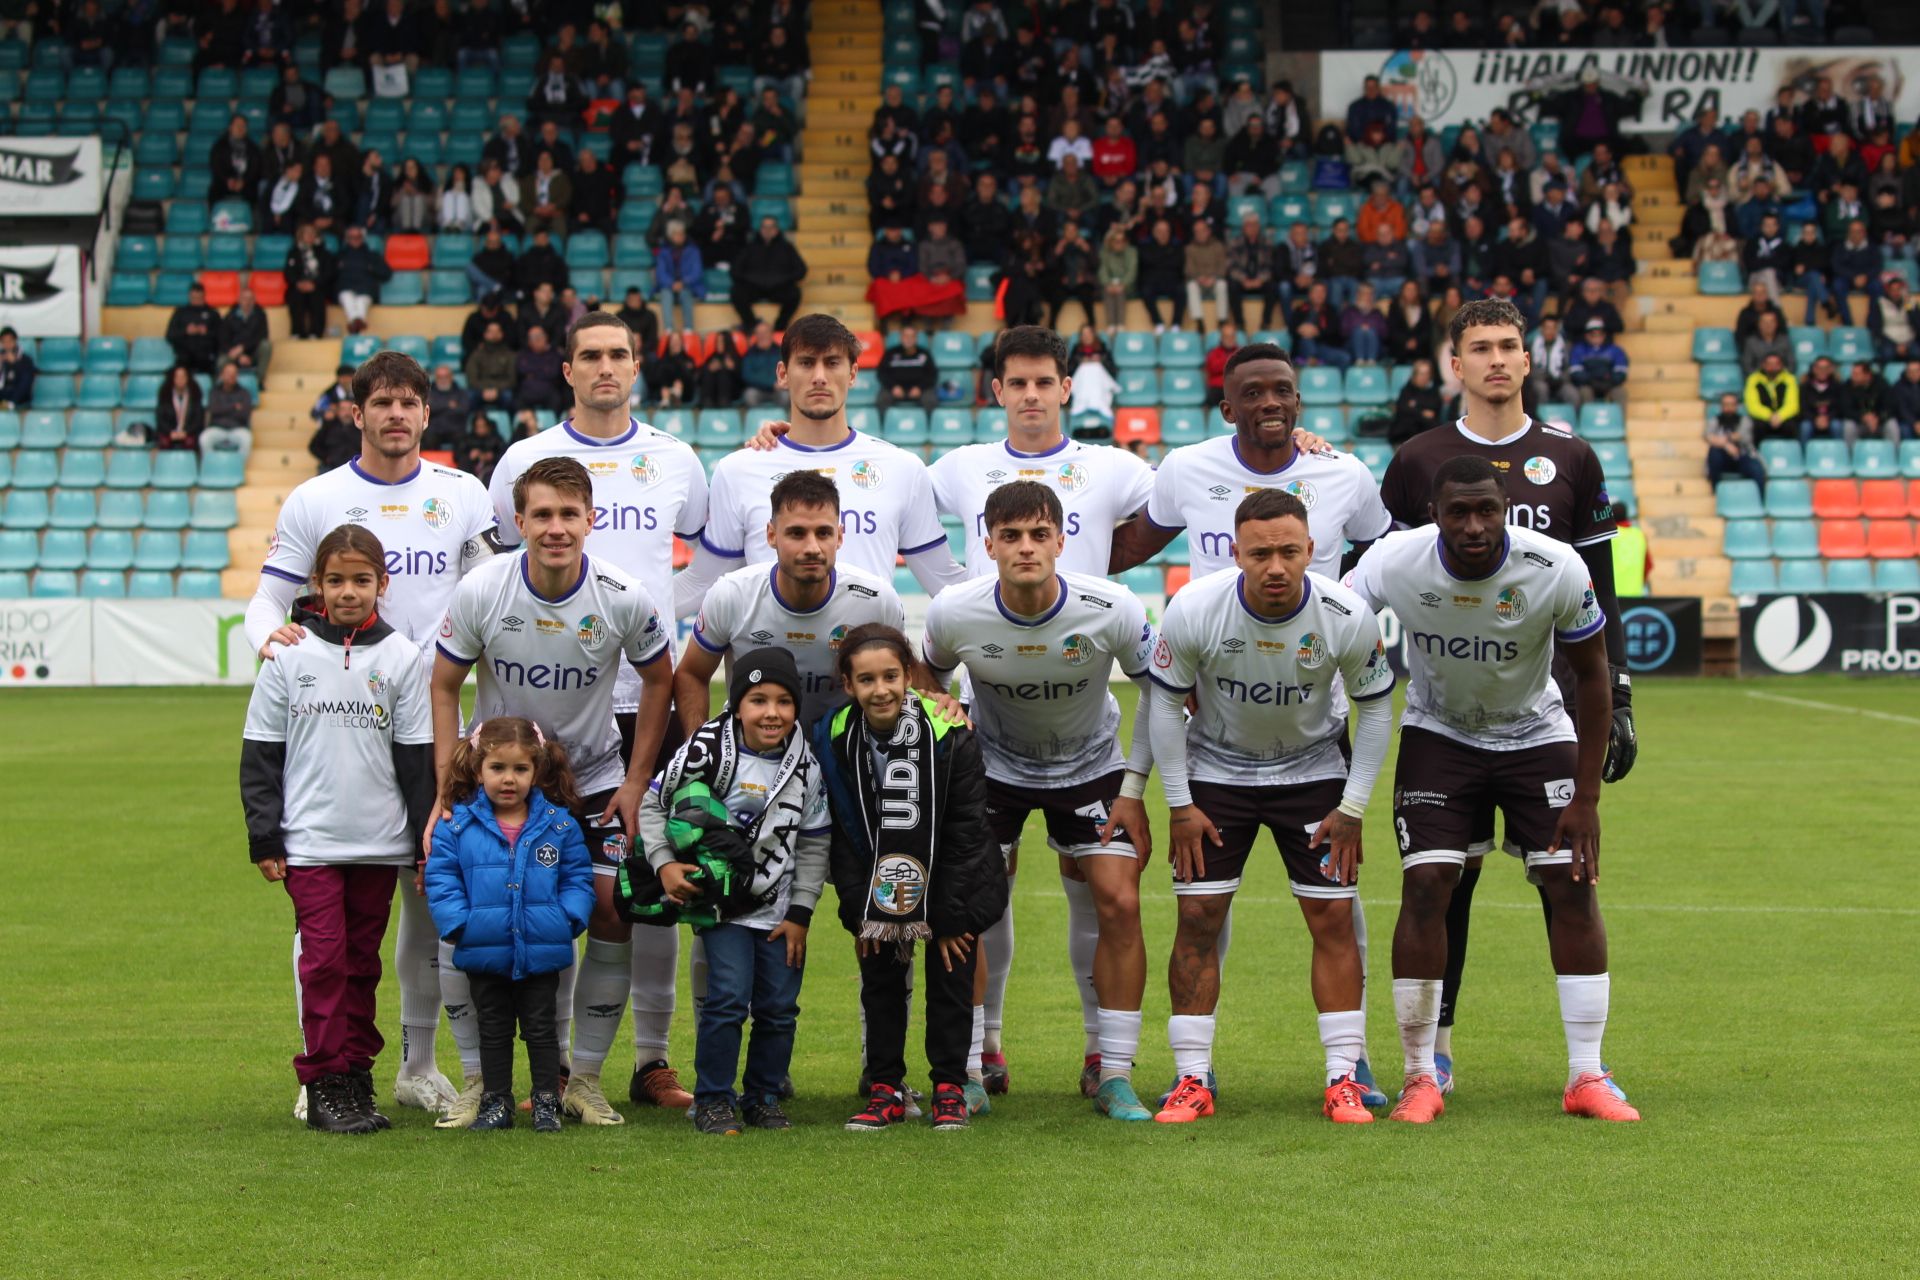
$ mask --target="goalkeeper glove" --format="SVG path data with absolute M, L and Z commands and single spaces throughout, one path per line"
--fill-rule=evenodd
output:
M 1611 783 L 1624 779 L 1632 769 L 1637 759 L 1637 735 L 1632 710 L 1630 673 L 1623 667 L 1610 667 L 1610 688 L 1612 703 L 1610 734 L 1603 769 L 1603 781 Z

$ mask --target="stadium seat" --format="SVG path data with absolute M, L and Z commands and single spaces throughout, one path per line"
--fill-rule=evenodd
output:
M 1377 366 L 1358 366 L 1347 369 L 1344 380 L 1344 393 L 1347 404 L 1354 406 L 1382 406 L 1388 404 L 1390 400 L 1385 372 Z
M 133 554 L 133 538 L 131 532 L 114 530 L 100 530 L 95 532 L 90 539 L 85 567 L 92 570 L 123 572 L 131 567 Z
M 1163 368 L 1180 367 L 1201 368 L 1205 356 L 1203 340 L 1200 335 L 1181 329 L 1170 329 L 1158 337 L 1157 345 L 1158 353 L 1157 363 Z
M 11 530 L 41 530 L 50 526 L 50 505 L 48 493 L 43 490 L 16 490 L 6 492 L 4 509 L 0 511 L 0 527 Z M 73 524 L 63 524 L 54 527 L 75 528 Z
M 105 298 L 105 305 L 111 307 L 134 307 L 147 305 L 152 297 L 152 282 L 146 273 L 133 273 L 115 270 L 109 280 Z
M 1767 523 L 1761 519 L 1741 519 L 1726 521 L 1723 536 L 1723 553 L 1731 560 L 1766 558 L 1772 557 L 1771 539 Z
M 1814 515 L 1824 519 L 1858 518 L 1862 511 L 1859 485 L 1852 479 L 1829 478 L 1814 481 L 1811 487 L 1810 506 Z M 1782 482 L 1805 485 L 1806 481 L 1790 481 L 1772 480 L 1769 487 L 1777 488 Z
M 1739 352 L 1731 329 L 1710 327 L 1696 329 L 1693 336 L 1692 357 L 1695 361 L 1702 362 L 1737 360 Z
M 0 571 L 0 600 L 25 599 L 30 594 L 29 580 L 26 572 L 18 570 Z
M 35 573 L 32 582 L 31 595 L 35 598 L 74 598 L 78 593 L 76 574 L 71 571 L 42 570 Z
M 1203 407 L 1195 406 L 1169 407 L 1162 412 L 1160 420 L 1160 442 L 1169 449 L 1199 442 L 1206 438 L 1209 415 Z
M 76 400 L 76 379 L 70 375 L 46 375 L 37 379 L 34 388 L 34 402 L 47 411 L 63 411 L 74 407 Z
M 1818 358 L 1828 354 L 1826 331 L 1814 326 L 1789 326 L 1789 338 L 1793 347 L 1797 369 L 1804 371 Z
M 114 433 L 114 421 L 112 412 L 105 409 L 77 409 L 69 415 L 67 426 L 68 432 L 67 446 L 71 448 L 94 449 L 105 449 L 111 444 Z M 117 375 L 106 375 L 114 378 L 117 385 Z M 116 386 L 115 395 L 119 395 Z
M 142 408 L 156 404 L 164 381 L 164 376 L 158 373 L 150 374 L 129 374 L 123 393 L 123 403 L 138 408 Z
M 86 562 L 87 538 L 85 531 L 69 530 L 47 530 L 41 537 L 37 563 L 39 568 L 70 571 L 80 569 Z
M 1156 404 L 1160 401 L 1157 371 L 1152 368 L 1129 367 L 1121 366 L 1119 378 L 1119 386 L 1115 402 L 1118 407 L 1142 407 Z
M 1844 440 L 1816 439 L 1804 445 L 1806 475 L 1817 477 L 1843 477 L 1852 475 L 1852 463 Z
M 1702 399 L 1717 403 L 1720 397 L 1725 393 L 1743 394 L 1745 380 L 1737 363 L 1730 361 L 1711 361 L 1699 365 L 1699 394 Z
M 84 349 L 79 339 L 67 337 L 46 337 L 39 340 L 37 348 L 34 352 L 36 364 L 41 374 L 77 374 L 84 368 Z
M 161 272 L 154 277 L 149 301 L 153 305 L 172 307 L 186 305 L 189 299 L 189 291 L 194 282 L 194 277 L 191 273 L 173 272 Z
M 160 530 L 179 531 L 187 527 L 189 510 L 189 496 L 185 491 L 177 490 L 153 489 L 146 492 L 144 514 L 141 522 L 142 527 Z
M 1790 440 L 1770 440 L 1761 444 L 1759 452 L 1771 478 L 1794 478 L 1806 475 L 1804 452 L 1799 442 Z
M 1392 456 L 1392 447 L 1383 441 L 1361 441 L 1354 445 L 1353 453 L 1369 470 L 1376 482 L 1381 479 Z
M 140 599 L 171 598 L 175 593 L 172 573 L 163 571 L 137 570 L 128 575 L 127 594 L 130 598 Z
M 1124 330 L 1117 334 L 1112 344 L 1112 348 L 1116 366 L 1124 373 L 1129 370 L 1152 369 L 1158 364 L 1157 346 L 1153 334 L 1140 331 Z
M 387 340 L 386 349 L 405 355 L 424 366 L 428 366 L 431 359 L 431 348 L 427 338 L 416 334 L 397 334 Z
M 1831 559 L 1845 559 L 1866 557 L 1868 548 L 1865 526 L 1860 520 L 1828 520 L 1820 522 L 1819 545 L 1822 556 Z
M 198 458 L 196 453 L 190 450 L 166 450 L 154 454 L 151 477 L 147 483 L 154 488 L 183 490 L 192 488 L 197 481 L 198 467 Z
M 1872 563 L 1872 589 L 1879 592 L 1898 593 L 1920 593 L 1920 563 L 1913 560 L 1882 560 Z
M 900 447 L 911 450 L 920 450 L 930 441 L 930 431 L 926 411 L 916 406 L 897 406 L 887 409 L 882 428 L 882 435 L 885 440 Z
M 1762 517 L 1766 512 L 1759 487 L 1754 481 L 1728 478 L 1721 481 L 1715 493 L 1717 515 L 1730 520 L 1753 519 Z
M 24 416 L 20 444 L 22 448 L 32 450 L 55 450 L 65 446 L 67 439 L 67 416 L 65 412 L 41 409 L 27 411 Z
M 1112 432 L 1114 444 L 1123 446 L 1138 445 L 1152 446 L 1161 443 L 1160 411 L 1152 407 L 1139 406 L 1119 409 L 1115 413 Z
M 323 83 L 324 92 L 327 96 L 343 101 L 360 99 L 366 92 L 365 73 L 354 66 L 342 65 L 331 68 L 326 74 Z
M 99 450 L 86 450 L 69 448 L 61 455 L 58 471 L 58 483 L 62 488 L 93 489 L 102 486 L 106 478 L 106 454 Z M 20 467 L 16 465 L 15 487 L 30 487 Z M 21 461 L 31 458 L 44 458 L 50 467 L 53 458 L 46 454 L 22 454 Z
M 21 414 L 15 410 L 0 410 L 0 454 L 9 451 L 19 446 L 23 430 Z
M 135 546 L 134 569 L 150 572 L 171 572 L 180 567 L 180 535 L 172 532 L 158 531 L 141 531 Z
M 969 370 L 974 366 L 977 356 L 976 343 L 972 334 L 954 331 L 941 331 L 932 336 L 931 347 L 937 369 L 946 370 Z
M 1617 440 L 1625 438 L 1625 415 L 1621 406 L 1603 402 L 1590 402 L 1580 408 L 1578 433 L 1585 438 Z
M 694 442 L 702 447 L 715 448 L 737 448 L 745 439 L 744 429 L 739 413 L 729 409 L 708 409 L 700 412 Z
M 183 568 L 213 571 L 223 570 L 228 567 L 230 560 L 228 540 L 224 532 L 202 531 L 189 531 L 185 536 L 181 563 Z
M 75 403 L 81 409 L 110 411 L 119 407 L 121 402 L 121 376 L 116 372 L 99 373 L 89 372 L 82 375 Z
M 1700 294 L 1708 296 L 1736 296 L 1746 292 L 1740 266 L 1737 262 L 1709 261 L 1700 263 L 1698 270 L 1698 286 Z
M 40 534 L 30 530 L 0 529 L 0 569 L 9 572 L 22 572 L 32 570 L 38 562 Z
M 1875 562 L 1864 559 L 1844 559 L 1824 562 L 1794 562 L 1800 564 L 1819 564 L 1825 569 L 1820 586 L 1814 589 L 1842 593 L 1864 592 L 1872 589 Z M 1788 586 L 1787 564 L 1782 564 L 1781 569 L 1782 590 L 1792 590 Z
M 178 573 L 173 593 L 182 598 L 205 599 L 219 599 L 222 593 L 219 573 L 215 571 L 188 569 Z
M 1883 440 L 1869 439 L 1856 442 L 1852 449 L 1852 468 L 1855 476 L 1862 479 L 1886 479 L 1896 477 L 1899 473 L 1897 457 L 1894 446 Z
M 1772 551 L 1775 557 L 1784 560 L 1817 558 L 1820 553 L 1818 531 L 1815 522 L 1809 519 L 1797 520 L 1780 519 L 1772 521 L 1771 530 Z
M 1729 590 L 1736 595 L 1776 594 L 1779 590 L 1778 574 L 1774 562 L 1770 559 L 1758 560 L 1738 560 L 1733 562 Z
M 1196 406 L 1204 404 L 1206 391 L 1205 376 L 1196 368 L 1168 368 L 1162 370 L 1160 376 L 1160 390 L 1161 402 L 1168 406 Z
M 1844 366 L 1859 361 L 1874 362 L 1875 356 L 1871 336 L 1866 328 L 1842 326 L 1835 328 L 1828 333 L 1828 354 L 1837 362 Z
M 1345 411 L 1337 406 L 1322 406 L 1302 409 L 1298 421 L 1299 429 L 1313 433 L 1332 443 L 1340 444 L 1350 440 Z
M 1916 546 L 1914 531 L 1911 521 L 1902 519 L 1872 519 L 1867 521 L 1866 547 L 1868 557 L 1884 560 L 1913 559 L 1920 551 Z
M 994 302 L 996 287 L 994 279 L 999 269 L 990 263 L 973 263 L 968 266 L 966 274 L 966 296 L 969 301 L 980 302 Z
M 425 275 L 420 270 L 397 271 L 381 288 L 380 303 L 386 306 L 421 306 L 426 300 Z
M 215 308 L 225 308 L 233 306 L 238 301 L 240 282 L 237 271 L 225 271 L 207 270 L 200 273 L 199 281 L 205 292 L 207 304 Z
M 53 492 L 48 522 L 51 527 L 77 529 L 100 527 L 99 513 L 94 493 L 90 490 L 72 490 L 58 489 Z M 9 512 L 8 527 L 14 527 Z M 9 496 L 21 496 L 17 493 Z
M 426 273 L 425 297 L 426 306 L 465 306 L 472 300 L 472 289 L 464 270 L 446 269 L 435 269 Z
M 1302 405 L 1312 406 L 1339 405 L 1344 395 L 1344 384 L 1340 370 L 1326 366 L 1312 366 L 1299 371 L 1301 379 L 1300 398 Z
M 1860 482 L 1858 513 L 1870 519 L 1901 519 L 1911 515 L 1908 486 L 1898 479 L 1874 479 Z
M 1779 592 L 1795 594 L 1810 594 L 1827 590 L 1827 566 L 1817 558 L 1801 559 L 1782 559 L 1777 566 Z M 1836 565 L 1854 563 L 1865 563 L 1840 561 Z
M 426 236 L 415 234 L 394 234 L 387 238 L 383 250 L 386 263 L 396 272 L 412 272 L 428 268 L 432 253 Z
M 1811 487 L 1806 480 L 1792 479 L 1772 480 L 1768 486 L 1765 499 L 1766 514 L 1775 519 L 1808 520 L 1816 514 Z M 1728 482 L 1723 482 L 1722 490 Z
M 100 482 L 106 487 L 121 489 L 144 489 L 150 482 L 153 470 L 152 454 L 142 449 L 116 449 L 107 458 L 105 474 Z
M 942 408 L 934 410 L 929 419 L 929 432 L 931 448 L 937 453 L 973 442 L 973 417 L 969 410 L 958 408 Z

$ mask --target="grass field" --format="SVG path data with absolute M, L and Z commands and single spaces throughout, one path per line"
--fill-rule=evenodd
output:
M 842 1133 L 858 1068 L 855 968 L 832 912 L 821 913 L 802 1004 L 792 1133 L 703 1140 L 679 1115 L 634 1112 L 623 1129 L 488 1135 L 434 1132 L 424 1113 L 392 1109 L 394 1132 L 357 1141 L 310 1134 L 291 1120 L 290 905 L 246 864 L 235 777 L 245 691 L 28 691 L 2 698 L 0 833 L 8 876 L 0 933 L 0 1124 L 0 1276 L 52 1276 L 961 1275 L 1226 1275 L 1913 1274 L 1920 1128 L 1905 1110 L 1920 1019 L 1912 796 L 1920 683 L 1805 680 L 1641 683 L 1639 769 L 1606 797 L 1602 889 L 1613 940 L 1614 1014 L 1606 1055 L 1647 1121 L 1608 1127 L 1559 1114 L 1565 1055 L 1535 897 L 1509 859 L 1482 880 L 1456 1053 L 1461 1085 L 1438 1126 L 1334 1128 L 1318 1116 L 1320 1055 L 1305 980 L 1306 936 L 1272 854 L 1248 873 L 1220 1013 L 1221 1114 L 1194 1127 L 1124 1126 L 1096 1118 L 1074 1090 L 1080 1047 L 1076 1000 L 1064 961 L 1065 908 L 1049 861 L 1029 854 L 1017 888 L 1019 947 L 1007 1021 L 1015 1091 L 965 1135 Z M 1139 1075 L 1145 1092 L 1170 1074 L 1163 967 L 1174 912 L 1159 861 L 1145 879 L 1150 973 Z M 1389 935 L 1398 900 L 1395 862 L 1378 798 L 1362 885 L 1376 940 Z M 1390 1093 L 1400 1079 L 1384 942 L 1373 949 L 1372 1054 Z M 398 1048 L 391 980 L 381 994 L 390 1051 L 376 1072 L 384 1093 Z M 673 1052 L 691 1070 L 691 1008 L 683 993 Z M 610 1084 L 630 1069 L 630 1041 L 607 1064 Z

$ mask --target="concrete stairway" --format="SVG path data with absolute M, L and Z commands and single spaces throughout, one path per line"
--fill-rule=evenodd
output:
M 869 170 L 867 130 L 880 97 L 883 50 L 882 7 L 867 0 L 828 0 L 813 7 L 811 41 L 813 67 L 798 169 L 800 195 L 794 200 L 797 228 L 792 238 L 810 268 L 803 289 L 802 312 L 826 311 L 858 331 L 872 327 L 872 312 L 864 297 L 868 282 L 866 262 L 871 243 L 864 183 Z

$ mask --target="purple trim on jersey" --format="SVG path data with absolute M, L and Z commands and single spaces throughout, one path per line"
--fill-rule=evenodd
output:
M 1263 476 L 1276 476 L 1282 474 L 1301 458 L 1302 452 L 1298 446 L 1294 445 L 1292 457 L 1285 464 L 1271 471 L 1263 471 L 1251 465 L 1239 451 L 1237 435 L 1230 438 L 1230 446 L 1236 461 L 1242 468 L 1251 474 Z
M 1303 587 L 1300 602 L 1293 611 L 1280 618 L 1269 618 L 1253 610 L 1244 594 L 1245 577 L 1244 570 L 1236 581 L 1235 589 L 1236 597 L 1244 612 L 1255 621 L 1264 625 L 1282 625 L 1297 617 L 1312 599 L 1312 587 L 1310 578 L 1302 579 Z
M 588 559 L 584 554 L 582 557 L 579 577 L 573 586 L 559 596 L 550 598 L 543 595 L 532 585 L 528 571 L 529 553 L 522 553 L 520 564 L 520 574 L 527 589 L 536 599 L 548 604 L 562 603 L 574 596 L 584 584 L 591 571 Z
M 628 430 L 623 434 L 613 439 L 603 439 L 584 435 L 575 429 L 571 419 L 563 420 L 560 426 L 572 439 L 586 446 L 597 448 L 607 448 L 620 446 L 631 440 L 637 433 L 640 428 L 638 420 L 630 416 Z
M 921 546 L 910 548 L 903 548 L 898 552 L 902 556 L 914 556 L 947 544 L 947 539 L 944 535 L 939 538 L 931 541 Z
M 1071 441 L 1063 435 L 1062 439 L 1059 444 L 1041 452 L 1029 453 L 1016 450 L 1011 446 L 1010 440 L 1002 440 L 1005 451 L 1011 456 L 1018 459 L 1033 459 L 1049 457 L 1059 453 L 1067 447 Z
M 1356 702 L 1371 701 L 1388 696 L 1392 693 L 1397 684 L 1397 676 L 1394 680 L 1390 680 L 1388 686 L 1376 693 L 1362 696 L 1353 696 L 1352 700 Z
M 1153 519 L 1148 508 L 1143 507 L 1140 513 L 1154 529 L 1169 533 L 1177 533 L 1187 528 L 1187 525 L 1164 525 Z
M 636 661 L 630 659 L 629 664 L 637 670 L 648 667 L 669 656 L 670 648 L 670 643 L 663 639 L 661 647 L 650 657 Z
M 1448 563 L 1442 539 L 1436 532 L 1434 543 L 1437 559 L 1448 576 L 1458 581 L 1484 581 L 1496 574 L 1505 564 L 1510 553 L 1512 543 L 1510 537 L 1506 535 L 1503 528 L 1503 544 L 1498 561 L 1485 574 L 1474 577 L 1456 573 Z
M 776 445 L 807 453 L 822 453 L 836 451 L 850 446 L 858 439 L 860 434 L 857 430 L 849 428 L 846 438 L 834 444 L 822 446 L 811 446 L 793 442 L 784 435 L 776 437 Z
M 1192 692 L 1194 686 L 1178 686 L 1161 679 L 1149 671 L 1146 676 L 1153 683 L 1173 693 L 1184 695 Z
M 1025 619 L 1009 610 L 1002 601 L 1000 584 L 996 583 L 993 590 L 994 601 L 999 612 L 1010 622 L 1018 626 L 1027 627 L 1040 626 L 1051 620 L 1062 609 L 1067 598 L 1067 585 L 1062 577 L 1056 575 L 1058 593 L 1055 603 L 1040 617 L 1030 620 Z
M 1600 617 L 1588 627 L 1576 632 L 1569 633 L 1556 631 L 1556 639 L 1570 643 L 1576 643 L 1592 636 L 1604 628 L 1606 619 L 1603 611 Z
M 469 667 L 473 666 L 478 658 L 463 657 L 455 654 L 436 641 L 435 647 L 438 653 L 445 657 L 450 661 L 462 666 Z
M 733 558 L 744 558 L 744 549 L 730 550 L 718 547 L 705 537 L 703 528 L 699 533 L 699 542 L 711 552 L 722 557 Z
M 701 536 L 704 532 L 704 526 L 693 531 L 685 533 L 675 530 L 673 535 L 684 542 L 691 543 L 697 540 L 704 541 Z
M 727 647 L 717 647 L 705 640 L 700 626 L 697 622 L 691 634 L 694 640 L 710 653 L 723 654 L 727 651 Z
M 361 480 L 384 487 L 399 487 L 410 483 L 420 475 L 423 464 L 416 463 L 415 469 L 407 476 L 399 481 L 389 482 L 378 479 L 370 475 L 360 467 L 358 454 L 346 464 Z
M 809 828 L 801 828 L 801 834 L 812 836 L 826 834 L 830 834 L 833 829 L 830 825 L 821 827 Z
M 270 565 L 262 565 L 262 572 L 296 584 L 303 584 L 308 580 L 298 575 L 276 568 Z
M 778 567 L 777 563 L 770 569 L 769 576 L 770 589 L 777 604 L 783 609 L 796 616 L 807 616 L 818 613 L 830 603 L 837 588 L 837 570 L 830 570 L 828 590 L 820 604 L 810 609 L 798 609 L 789 604 L 781 595 L 778 585 Z

